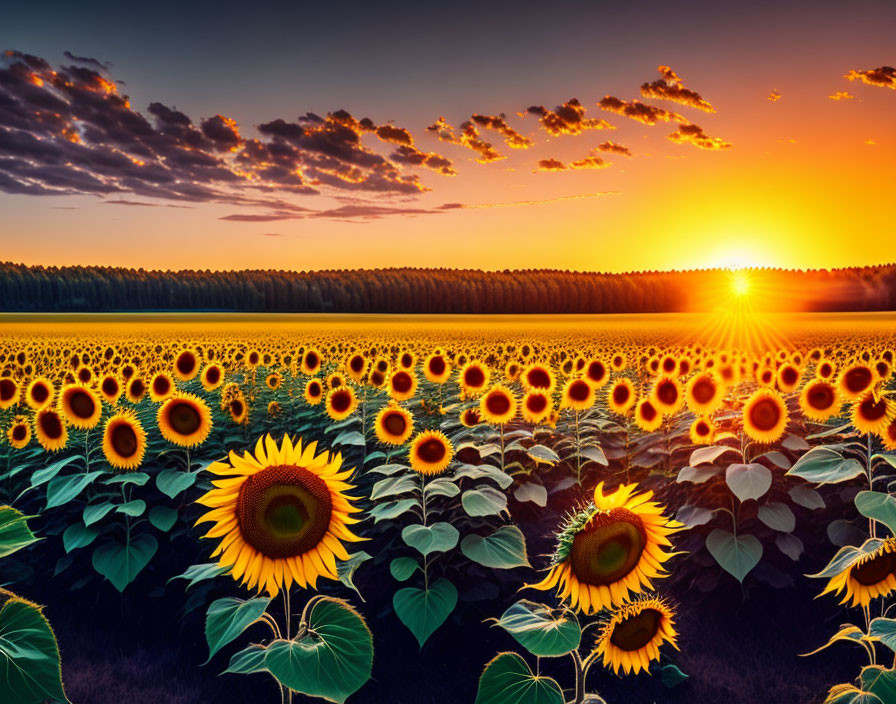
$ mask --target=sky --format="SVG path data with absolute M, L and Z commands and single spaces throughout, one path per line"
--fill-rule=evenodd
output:
M 491 269 L 544 268 L 609 272 L 751 266 L 814 268 L 871 265 L 895 260 L 896 119 L 896 2 L 838 2 L 465 2 L 215 3 L 160 0 L 152 3 L 18 3 L 0 8 L 0 151 L 0 260 L 57 266 L 74 264 L 172 269 L 324 269 L 405 266 Z

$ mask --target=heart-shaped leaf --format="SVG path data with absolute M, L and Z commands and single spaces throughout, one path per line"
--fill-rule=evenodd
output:
M 692 452 L 688 463 L 692 468 L 702 464 L 710 464 L 714 462 L 722 455 L 728 452 L 738 452 L 733 448 L 726 445 L 718 445 L 699 448 Z
M 760 560 L 763 552 L 762 543 L 753 535 L 736 535 L 720 529 L 715 529 L 706 537 L 706 546 L 712 556 L 722 568 L 741 582 Z
M 547 605 L 523 599 L 508 608 L 495 624 L 510 633 L 516 641 L 534 655 L 544 657 L 558 657 L 566 654 L 579 647 L 581 636 L 581 631 L 578 621 L 570 610 L 562 608 L 552 608 Z
M 160 531 L 167 532 L 171 530 L 177 521 L 178 513 L 175 509 L 165 506 L 155 506 L 150 511 L 148 516 L 150 523 Z
M 467 535 L 461 542 L 461 550 L 465 556 L 474 561 L 487 567 L 505 569 L 523 566 L 530 566 L 527 556 L 525 539 L 520 529 L 512 525 L 506 525 L 499 528 L 489 536 L 484 537 L 474 534 Z
M 186 489 L 194 485 L 198 477 L 199 470 L 192 472 L 169 469 L 164 469 L 156 477 L 156 483 L 157 487 L 162 493 L 171 498 L 175 498 Z
M 393 597 L 393 604 L 396 614 L 405 626 L 412 632 L 421 648 L 433 632 L 444 623 L 457 604 L 458 594 L 454 585 L 446 579 L 441 578 L 426 589 L 409 587 L 398 590 Z
M 507 498 L 505 494 L 491 486 L 482 486 L 482 487 L 465 491 L 460 499 L 466 513 L 473 517 L 498 515 L 507 508 Z
M 428 555 L 433 552 L 444 552 L 450 550 L 456 546 L 459 538 L 459 532 L 451 524 L 441 522 L 428 526 L 417 524 L 406 526 L 402 531 L 402 538 L 407 545 L 414 548 L 424 556 Z
M 726 471 L 726 483 L 738 499 L 742 501 L 761 498 L 771 487 L 772 477 L 771 471 L 763 465 L 756 463 L 749 464 L 730 464 Z
M 152 535 L 144 534 L 133 538 L 126 544 L 115 541 L 103 544 L 95 549 L 92 555 L 92 563 L 95 570 L 108 579 L 119 592 L 123 591 L 147 565 L 157 550 L 158 546 L 157 540 Z
M 267 608 L 270 602 L 269 598 L 261 597 L 245 600 L 229 597 L 215 600 L 209 607 L 206 614 L 205 634 L 209 649 L 209 656 L 207 662 L 225 645 L 231 642 L 252 624 L 258 620 Z
M 873 491 L 861 491 L 856 496 L 854 500 L 857 508 L 862 515 L 884 524 L 892 533 L 896 535 L 896 498 L 884 493 Z
M 524 502 L 528 501 L 534 503 L 540 507 L 545 507 L 547 503 L 548 493 L 545 487 L 541 484 L 530 481 L 526 481 L 517 486 L 513 493 L 517 501 Z
M 46 508 L 53 508 L 64 504 L 76 498 L 87 486 L 104 473 L 103 471 L 94 471 L 84 474 L 80 474 L 56 477 L 50 480 L 47 486 L 47 503 Z
M 820 446 L 811 449 L 800 458 L 787 473 L 788 476 L 795 476 L 816 484 L 837 483 L 847 481 L 864 474 L 865 470 L 857 460 L 844 458 L 839 452 L 824 446 Z
M 99 529 L 94 526 L 85 526 L 80 523 L 73 523 L 66 528 L 63 534 L 63 545 L 66 553 L 86 546 L 92 543 L 99 533 Z
M 759 507 L 758 512 L 758 516 L 759 520 L 772 529 L 778 531 L 785 533 L 789 533 L 793 531 L 795 527 L 795 516 L 789 507 L 785 504 L 781 502 L 770 502 Z
M 347 602 L 325 597 L 314 605 L 307 624 L 300 625 L 300 634 L 293 640 L 276 640 L 268 646 L 264 661 L 266 667 L 277 680 L 292 690 L 340 704 L 367 682 L 371 676 L 373 656 L 372 635 L 362 617 Z
M 562 691 L 558 683 L 553 678 L 535 675 L 521 656 L 516 653 L 509 652 L 500 654 L 488 663 L 480 678 L 475 704 L 563 704 L 564 700 Z
M 83 522 L 86 527 L 98 522 L 115 508 L 114 504 L 107 501 L 99 503 L 86 505 L 82 513 Z

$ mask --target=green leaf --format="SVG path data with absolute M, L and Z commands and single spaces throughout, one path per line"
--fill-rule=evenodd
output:
M 148 516 L 150 523 L 160 531 L 167 532 L 171 530 L 177 521 L 178 516 L 178 512 L 174 509 L 164 506 L 155 506 L 150 511 Z
M 661 667 L 661 680 L 664 686 L 671 689 L 682 683 L 688 679 L 688 675 L 684 673 L 675 665 L 668 664 Z
M 518 485 L 514 491 L 514 496 L 517 501 L 523 502 L 530 501 L 543 508 L 547 505 L 548 493 L 545 487 L 541 484 L 529 480 Z
M 861 645 L 867 640 L 866 634 L 859 628 L 852 624 L 843 624 L 840 628 L 827 642 L 818 648 L 801 656 L 805 657 L 814 655 L 839 642 L 849 642 Z
M 73 455 L 60 460 L 42 469 L 33 472 L 30 478 L 31 486 L 35 487 L 48 481 L 55 477 L 65 466 L 76 460 L 84 460 L 83 455 Z
M 896 619 L 879 617 L 872 620 L 869 627 L 868 635 L 878 640 L 891 650 L 896 652 Z
M 781 502 L 769 502 L 759 507 L 758 512 L 758 517 L 761 522 L 774 530 L 786 533 L 794 531 L 796 519 L 790 508 L 785 504 Z
M 821 509 L 825 507 L 825 503 L 820 493 L 810 487 L 803 485 L 796 485 L 791 487 L 788 493 L 795 503 L 811 510 Z
M 117 512 L 133 517 L 139 517 L 145 512 L 146 506 L 145 501 L 137 499 L 122 504 L 117 507 Z
M 552 608 L 544 604 L 523 599 L 508 608 L 495 624 L 505 630 L 521 645 L 534 655 L 544 657 L 558 657 L 566 654 L 579 647 L 581 638 L 581 629 L 573 612 L 564 608 Z
M 676 519 L 689 528 L 693 528 L 707 523 L 713 518 L 713 511 L 697 505 L 685 504 L 676 512 Z
M 261 616 L 265 611 L 271 600 L 265 597 L 261 597 L 245 600 L 229 597 L 215 600 L 209 607 L 206 614 L 205 635 L 209 650 L 208 662 L 221 648 L 235 639 L 249 626 L 259 620 Z
M 495 482 L 500 488 L 505 489 L 513 484 L 513 478 L 498 468 L 488 464 L 476 465 L 464 464 L 455 470 L 454 475 L 455 479 L 468 478 L 475 480 L 483 478 L 489 479 Z
M 892 669 L 886 669 L 878 665 L 870 665 L 863 668 L 859 678 L 863 690 L 876 696 L 883 702 L 888 704 L 896 701 L 896 670 Z
M 416 507 L 421 506 L 418 499 L 414 498 L 376 504 L 367 514 L 373 517 L 375 524 L 383 520 L 393 520 Z
M 563 704 L 564 698 L 559 684 L 553 678 L 534 675 L 525 660 L 517 653 L 507 652 L 498 655 L 488 663 L 480 678 L 475 704 Z
M 837 451 L 824 446 L 820 446 L 811 449 L 802 456 L 787 473 L 787 476 L 795 476 L 817 484 L 836 483 L 846 481 L 862 475 L 865 471 L 861 464 L 855 459 L 846 459 Z
M 715 529 L 706 537 L 706 546 L 712 556 L 723 569 L 741 582 L 750 571 L 758 564 L 763 552 L 763 548 L 759 540 L 753 535 L 736 535 L 720 529 Z
M 156 484 L 158 489 L 167 496 L 173 499 L 196 482 L 200 470 L 193 472 L 189 472 L 171 469 L 164 469 L 156 477 Z
M 359 567 L 365 562 L 373 558 L 371 555 L 364 551 L 360 551 L 350 554 L 348 560 L 341 560 L 337 562 L 337 577 L 344 585 L 354 590 L 361 597 L 360 592 L 353 582 L 354 574 Z
M 170 578 L 167 583 L 177 579 L 184 579 L 189 581 L 184 590 L 188 590 L 199 582 L 214 578 L 227 573 L 231 568 L 227 566 L 222 566 L 216 563 L 201 564 L 193 565 L 187 568 L 184 573 Z
M 390 572 L 396 580 L 403 582 L 410 578 L 417 569 L 419 569 L 419 564 L 415 558 L 404 556 L 393 559 L 390 563 Z
M 108 485 L 127 484 L 133 484 L 137 486 L 143 486 L 149 481 L 150 477 L 149 475 L 143 472 L 130 472 L 114 475 L 104 480 L 104 483 Z
M 87 486 L 104 473 L 103 471 L 95 471 L 84 474 L 78 474 L 59 477 L 55 477 L 49 481 L 47 488 L 47 509 L 62 505 L 76 498 Z
M 526 449 L 526 452 L 530 457 L 538 462 L 544 462 L 550 464 L 558 463 L 560 458 L 554 450 L 542 445 L 534 445 L 531 447 Z
M 694 467 L 703 464 L 710 464 L 714 462 L 722 455 L 728 452 L 738 452 L 733 448 L 726 445 L 718 445 L 699 448 L 692 452 L 689 459 L 689 466 Z
M 839 574 L 856 563 L 861 558 L 876 551 L 882 545 L 884 541 L 876 538 L 870 538 L 863 543 L 860 547 L 856 547 L 849 545 L 842 547 L 836 554 L 825 568 L 820 572 L 809 576 L 815 578 L 824 578 L 828 579 Z
M 347 602 L 325 597 L 312 607 L 306 630 L 300 628 L 301 635 L 294 640 L 276 640 L 267 647 L 265 666 L 278 681 L 295 691 L 341 704 L 369 680 L 372 672 L 373 650 L 372 636 L 362 617 Z
M 0 506 L 0 558 L 5 557 L 40 540 L 33 535 L 27 524 L 28 517 L 16 509 L 9 506 Z
M 253 644 L 233 655 L 230 660 L 228 667 L 222 674 L 228 673 L 239 674 L 250 674 L 268 671 L 265 663 L 265 659 L 268 649 L 264 646 Z
M 406 475 L 391 476 L 378 481 L 372 486 L 370 498 L 374 500 L 406 493 L 418 490 L 419 486 L 419 481 L 414 477 Z
M 115 508 L 115 505 L 107 501 L 100 503 L 86 505 L 82 514 L 84 525 L 89 526 L 100 521 L 104 517 Z
M 63 545 L 67 554 L 74 550 L 85 547 L 93 542 L 99 533 L 99 528 L 91 526 L 85 526 L 80 523 L 73 523 L 67 527 L 63 534 Z
M 402 531 L 402 538 L 406 544 L 426 556 L 433 552 L 444 552 L 452 549 L 458 544 L 459 532 L 451 524 L 441 522 L 428 526 L 417 524 L 406 526 Z
M 474 517 L 498 515 L 507 509 L 507 498 L 505 494 L 491 486 L 482 486 L 482 487 L 465 491 L 460 499 L 467 515 Z
M 896 498 L 884 493 L 872 491 L 861 491 L 855 497 L 854 501 L 859 512 L 864 516 L 880 522 L 886 526 L 896 536 Z
M 0 679 L 0 700 L 6 704 L 34 704 L 48 700 L 68 703 L 61 680 L 60 658 L 57 643 L 50 625 L 38 606 L 8 593 L 0 592 L 0 599 L 7 597 L 0 610 L 0 671 L 3 675 Z
M 345 431 L 336 436 L 336 437 L 332 442 L 333 445 L 346 445 L 364 447 L 366 443 L 364 436 L 361 432 L 355 431 Z
M 458 594 L 454 585 L 446 579 L 440 577 L 428 590 L 409 587 L 398 590 L 393 597 L 393 607 L 401 622 L 413 633 L 421 649 L 429 637 L 446 620 L 457 604 Z
M 747 464 L 735 464 L 728 465 L 726 472 L 726 482 L 730 489 L 741 502 L 752 499 L 756 500 L 762 497 L 771 487 L 772 477 L 771 471 L 763 465 L 757 463 Z
M 95 570 L 108 579 L 120 593 L 124 590 L 146 566 L 154 555 L 158 547 L 157 540 L 152 535 L 144 534 L 131 538 L 129 543 L 122 543 L 115 541 L 104 544 L 95 549 L 92 555 L 92 563 Z
M 460 490 L 451 478 L 444 477 L 440 477 L 428 482 L 425 486 L 425 493 L 426 497 L 433 496 L 444 496 L 450 498 L 457 496 L 460 492 Z
M 506 525 L 499 528 L 489 536 L 485 537 L 474 534 L 466 535 L 461 542 L 461 551 L 467 557 L 477 563 L 491 568 L 506 569 L 523 566 L 530 567 L 527 555 L 525 539 L 520 529 L 513 525 Z

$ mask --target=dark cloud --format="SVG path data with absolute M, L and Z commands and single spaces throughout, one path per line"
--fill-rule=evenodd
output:
M 466 147 L 478 154 L 477 161 L 482 164 L 506 158 L 494 149 L 491 143 L 484 141 L 472 121 L 466 121 L 461 124 L 458 133 L 441 115 L 436 122 L 426 128 L 430 132 L 436 134 L 439 140 L 448 143 Z
M 478 114 L 473 114 L 471 119 L 476 124 L 483 128 L 493 130 L 499 133 L 504 139 L 506 145 L 515 149 L 526 149 L 533 145 L 532 141 L 511 127 L 506 121 L 506 117 L 503 113 L 497 116 L 493 116 Z
M 598 145 L 597 150 L 621 155 L 631 157 L 632 153 L 629 148 L 623 145 L 615 143 L 611 141 L 605 141 Z
M 587 156 L 581 159 L 569 163 L 568 165 L 561 161 L 553 158 L 545 159 L 539 161 L 537 171 L 550 171 L 573 170 L 596 169 L 605 168 L 611 164 L 605 161 L 597 154 L 596 148 Z
M 140 202 L 132 196 L 176 202 L 223 202 L 243 206 L 260 206 L 279 212 L 300 213 L 306 211 L 282 200 L 277 194 L 318 194 L 323 188 L 339 192 L 371 192 L 413 195 L 428 190 L 414 173 L 405 172 L 404 167 L 421 166 L 446 174 L 454 173 L 450 159 L 417 150 L 409 130 L 389 124 L 378 126 L 367 118 L 356 119 L 342 109 L 323 117 L 309 112 L 294 120 L 275 119 L 257 125 L 258 137 L 244 137 L 237 122 L 220 114 L 195 122 L 183 112 L 162 102 L 152 102 L 144 114 L 134 109 L 116 82 L 101 74 L 107 65 L 84 57 L 68 56 L 77 64 L 55 68 L 39 57 L 12 50 L 0 55 L 0 191 L 32 195 L 119 194 L 118 201 Z M 399 147 L 391 160 L 363 144 L 362 136 L 374 133 L 379 139 Z
M 602 119 L 590 118 L 585 117 L 586 110 L 577 98 L 572 98 L 553 110 L 549 110 L 542 106 L 531 106 L 526 109 L 528 113 L 538 116 L 542 128 L 552 136 L 575 135 L 591 129 L 615 129 L 611 124 Z
M 888 66 L 883 66 L 879 68 L 866 70 L 850 70 L 844 77 L 851 81 L 859 81 L 869 85 L 887 88 L 896 90 L 896 68 Z
M 716 112 L 712 105 L 704 99 L 695 91 L 685 88 L 679 76 L 669 66 L 659 66 L 658 70 L 662 76 L 660 80 L 642 84 L 640 90 L 642 97 L 653 99 L 666 100 L 702 110 L 709 113 Z
M 677 131 L 667 136 L 671 141 L 682 144 L 691 144 L 699 148 L 707 150 L 721 150 L 730 148 L 732 145 L 720 138 L 707 136 L 702 128 L 695 124 L 681 124 Z
M 649 105 L 637 100 L 625 101 L 613 96 L 607 95 L 597 104 L 604 110 L 618 114 L 648 125 L 653 125 L 660 121 L 665 122 L 673 121 L 680 122 L 687 122 L 682 116 L 659 107 Z
M 95 58 L 78 56 L 68 51 L 64 51 L 63 55 L 68 59 L 73 62 L 94 67 L 99 70 L 105 71 L 111 68 L 112 64 L 105 62 L 101 62 Z M 120 80 L 119 83 L 123 83 Z
M 562 161 L 552 158 L 538 160 L 537 169 L 539 171 L 554 171 L 565 170 L 566 166 Z

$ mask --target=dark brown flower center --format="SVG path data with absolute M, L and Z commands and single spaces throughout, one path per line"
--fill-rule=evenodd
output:
M 104 394 L 109 397 L 115 396 L 119 390 L 119 385 L 117 380 L 113 377 L 106 377 L 101 384 L 101 389 Z
M 508 413 L 511 408 L 511 400 L 505 391 L 496 391 L 491 393 L 487 396 L 485 404 L 488 411 L 493 415 L 498 416 L 502 416 Z
M 818 383 L 812 385 L 807 392 L 806 400 L 809 406 L 820 411 L 827 410 L 833 406 L 836 400 L 836 396 L 833 388 L 829 385 L 825 383 Z
M 614 626 L 610 639 L 611 644 L 624 651 L 631 652 L 639 650 L 652 641 L 659 631 L 662 623 L 663 616 L 661 612 L 652 608 L 645 608 L 638 613 L 627 617 Z
M 672 406 L 677 402 L 679 397 L 678 388 L 672 380 L 664 379 L 657 384 L 657 397 L 660 402 L 667 406 Z
M 60 417 L 55 411 L 50 411 L 39 414 L 38 418 L 38 422 L 43 433 L 47 437 L 53 441 L 62 437 L 64 430 L 64 426 Z
M 21 423 L 14 426 L 12 430 L 12 439 L 17 442 L 23 441 L 27 436 L 27 426 Z
M 382 422 L 383 427 L 387 433 L 392 436 L 400 436 L 407 430 L 407 420 L 401 412 L 397 411 L 387 411 L 384 415 Z
M 858 393 L 866 389 L 871 383 L 873 379 L 871 370 L 865 366 L 859 366 L 847 371 L 844 376 L 844 384 L 850 393 Z
M 534 414 L 538 414 L 544 412 L 548 404 L 548 400 L 546 396 L 539 394 L 535 394 L 526 396 L 526 406 L 528 410 Z
M 328 532 L 332 511 L 332 499 L 326 482 L 315 474 L 304 468 L 293 465 L 280 465 L 266 468 L 248 478 L 241 487 L 237 499 L 237 521 L 243 539 L 260 553 L 271 559 L 280 559 L 298 556 L 315 548 Z
M 887 579 L 889 575 L 896 574 L 896 553 L 885 552 L 851 568 L 851 576 L 855 581 L 864 586 L 869 586 L 877 584 Z
M 640 407 L 640 415 L 645 421 L 650 422 L 654 420 L 658 414 L 657 410 L 649 401 L 645 401 Z
M 410 374 L 404 371 L 397 371 L 392 377 L 392 388 L 398 393 L 407 393 L 412 389 L 413 380 Z
M 137 435 L 130 423 L 124 422 L 119 422 L 114 426 L 110 435 L 110 444 L 118 455 L 124 458 L 130 458 L 136 454 L 138 446 L 138 440 Z
M 647 544 L 647 535 L 641 518 L 632 511 L 622 508 L 615 508 L 605 512 L 597 512 L 580 532 L 574 538 L 569 558 L 572 570 L 580 582 L 596 586 L 612 584 L 622 579 L 636 567 Z
M 465 370 L 464 375 L 464 382 L 467 387 L 476 388 L 483 386 L 485 382 L 485 375 L 482 369 L 478 366 L 474 366 Z
M 575 380 L 570 385 L 568 389 L 568 394 L 571 399 L 576 402 L 585 402 L 590 396 L 591 389 L 587 382 L 580 380 Z
M 200 413 L 193 404 L 186 401 L 175 401 L 169 407 L 167 413 L 168 423 L 176 433 L 183 436 L 187 436 L 191 435 L 199 430 L 202 421 Z
M 214 366 L 207 369 L 206 374 L 206 381 L 211 384 L 215 384 L 219 381 L 221 376 L 221 372 L 219 368 Z
M 354 373 L 359 374 L 363 371 L 364 367 L 364 358 L 359 355 L 354 355 L 350 360 L 349 364 L 350 368 Z
M 417 446 L 416 451 L 417 456 L 424 462 L 430 464 L 438 463 L 444 459 L 447 453 L 447 449 L 443 441 L 439 438 L 427 438 Z
M 15 382 L 8 378 L 0 379 L 0 400 L 5 401 L 11 400 L 14 396 L 16 392 L 17 386 Z
M 716 391 L 716 386 L 712 379 L 703 375 L 695 381 L 691 389 L 692 396 L 698 404 L 705 404 L 710 402 L 714 398 Z
M 624 384 L 619 384 L 613 388 L 613 399 L 614 403 L 621 406 L 630 400 L 631 392 L 628 386 Z
M 348 390 L 340 388 L 332 392 L 330 399 L 331 408 L 338 413 L 346 412 L 351 407 L 351 396 Z
M 179 355 L 176 361 L 176 366 L 179 372 L 183 375 L 188 375 L 194 372 L 197 364 L 196 356 L 189 352 L 184 351 Z
M 589 363 L 587 371 L 587 376 L 593 381 L 597 383 L 603 380 L 607 373 L 605 365 L 600 360 L 596 360 Z
M 789 387 L 795 385 L 798 381 L 799 377 L 799 373 L 793 366 L 787 365 L 782 368 L 780 374 L 780 378 L 783 384 Z
M 446 365 L 446 361 L 440 356 L 435 356 L 430 359 L 428 365 L 429 370 L 432 375 L 438 377 L 445 373 Z
M 773 399 L 767 398 L 762 398 L 752 406 L 749 412 L 749 419 L 752 425 L 761 431 L 769 431 L 776 427 L 781 418 L 781 410 L 778 405 Z
M 545 369 L 541 367 L 536 367 L 527 371 L 527 381 L 530 386 L 534 388 L 546 389 L 550 387 L 550 383 L 551 381 L 549 372 Z
M 48 387 L 42 382 L 34 385 L 31 390 L 31 396 L 34 401 L 38 403 L 44 403 L 49 397 L 50 393 Z
M 886 400 L 882 398 L 876 401 L 872 396 L 868 396 L 859 404 L 859 414 L 864 420 L 872 422 L 878 421 L 886 416 L 888 410 L 888 406 Z
M 171 388 L 171 383 L 167 377 L 163 376 L 156 376 L 153 380 L 152 384 L 154 393 L 160 396 L 164 396 L 168 394 Z
M 73 415 L 80 419 L 88 419 L 92 417 L 96 410 L 96 404 L 91 396 L 83 390 L 77 390 L 70 394 L 68 401 L 70 409 Z

